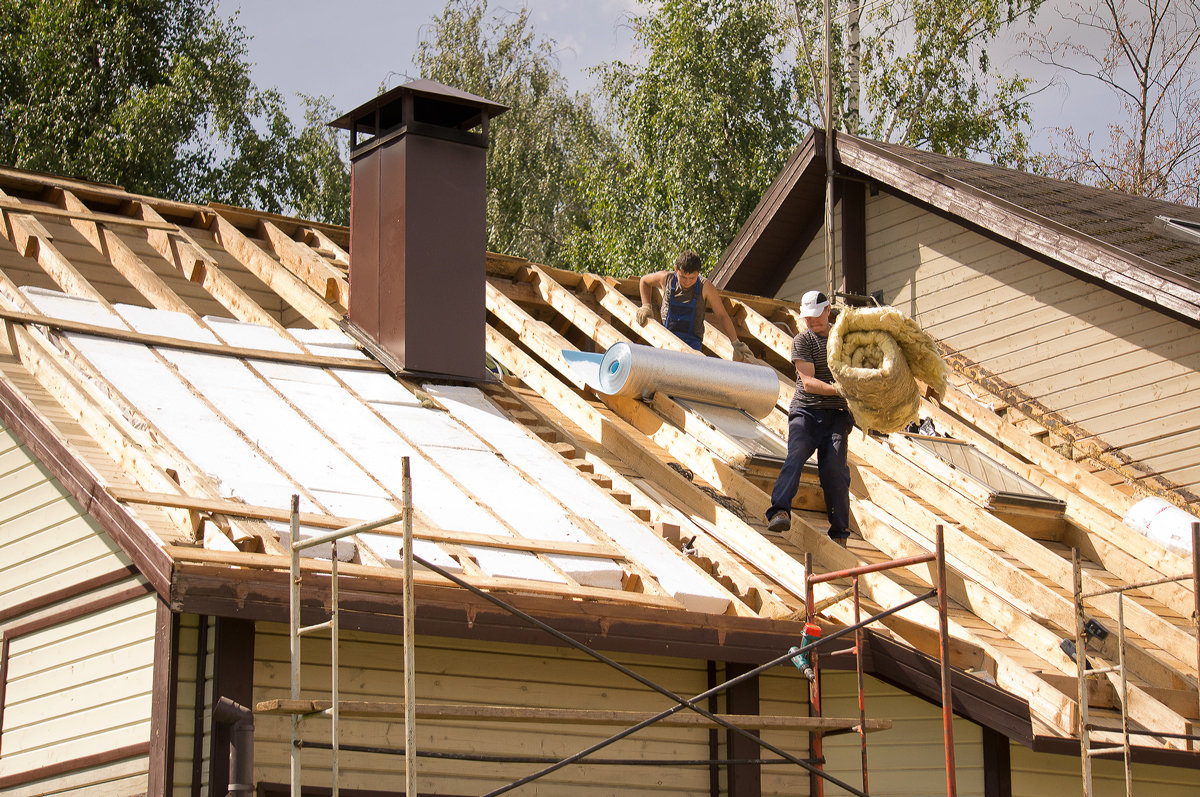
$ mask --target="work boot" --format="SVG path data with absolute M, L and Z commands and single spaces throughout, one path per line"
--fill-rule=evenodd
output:
M 780 510 L 774 513 L 768 518 L 767 529 L 772 532 L 781 532 L 789 530 L 791 525 L 790 520 L 790 516 L 786 511 Z

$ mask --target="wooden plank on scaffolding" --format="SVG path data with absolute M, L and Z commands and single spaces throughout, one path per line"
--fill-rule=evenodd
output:
M 418 703 L 415 710 L 416 719 L 489 721 L 540 723 L 562 722 L 577 725 L 631 726 L 656 716 L 652 713 L 632 711 L 468 704 Z M 848 718 L 772 715 L 716 714 L 721 719 L 743 728 L 758 729 L 819 730 L 827 731 L 857 728 L 860 722 L 859 718 Z M 403 702 L 339 701 L 339 714 L 343 717 L 394 719 L 404 716 L 405 710 Z M 330 711 L 333 703 L 326 700 L 307 700 L 273 699 L 257 703 L 254 713 L 277 715 L 306 714 Z M 682 709 L 676 713 L 657 721 L 656 725 L 675 727 L 718 726 L 713 721 L 692 711 Z M 863 729 L 869 732 L 888 730 L 893 726 L 889 719 L 867 719 Z
M 628 557 L 620 550 L 609 545 L 535 540 L 427 527 L 415 527 L 414 537 L 432 541 L 506 549 L 603 558 L 625 561 Z M 252 505 L 229 499 L 197 497 L 114 488 L 109 491 L 117 500 L 129 503 L 185 508 L 196 511 L 217 513 L 231 517 L 242 517 L 287 522 L 291 517 L 290 511 L 283 508 Z M 366 520 L 300 512 L 300 524 L 307 526 L 334 530 L 361 524 Z M 374 529 L 372 534 L 402 534 L 402 527 L 394 524 Z
M 253 274 L 318 329 L 338 329 L 339 314 L 304 282 L 280 263 L 272 258 L 238 229 L 235 225 L 219 213 L 213 212 L 212 231 L 218 243 L 244 267 Z

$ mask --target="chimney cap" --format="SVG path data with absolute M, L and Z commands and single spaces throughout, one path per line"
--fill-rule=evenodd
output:
M 438 107 L 439 122 L 445 126 L 461 129 L 468 129 L 480 123 L 482 115 L 493 118 L 508 110 L 506 106 L 476 95 L 428 79 L 418 79 L 394 88 L 372 99 L 329 123 L 331 127 L 362 132 L 371 135 L 377 135 L 384 130 L 375 130 L 377 110 L 384 117 L 396 118 L 399 114 L 391 110 L 409 96 L 428 101 Z M 392 125 L 384 123 L 379 126 L 385 130 Z

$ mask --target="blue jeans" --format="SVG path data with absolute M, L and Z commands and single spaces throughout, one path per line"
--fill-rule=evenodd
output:
M 812 409 L 802 408 L 789 415 L 788 449 L 785 461 L 773 489 L 768 517 L 781 510 L 791 513 L 791 505 L 799 484 L 804 464 L 815 451 L 818 457 L 818 473 L 825 500 L 830 527 L 828 533 L 831 538 L 841 538 L 849 535 L 849 495 L 850 475 L 847 463 L 847 438 L 852 426 L 852 416 L 845 410 Z

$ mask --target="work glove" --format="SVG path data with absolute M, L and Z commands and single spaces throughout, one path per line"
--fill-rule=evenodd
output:
M 651 305 L 647 304 L 642 304 L 639 308 L 636 315 L 636 320 L 639 326 L 644 326 L 653 314 L 653 309 Z
M 733 343 L 733 360 L 736 362 L 747 362 L 752 361 L 754 357 L 751 350 L 747 344 L 739 340 Z
M 840 397 L 845 398 L 845 393 L 843 388 L 840 384 L 835 382 L 833 385 L 836 395 Z

